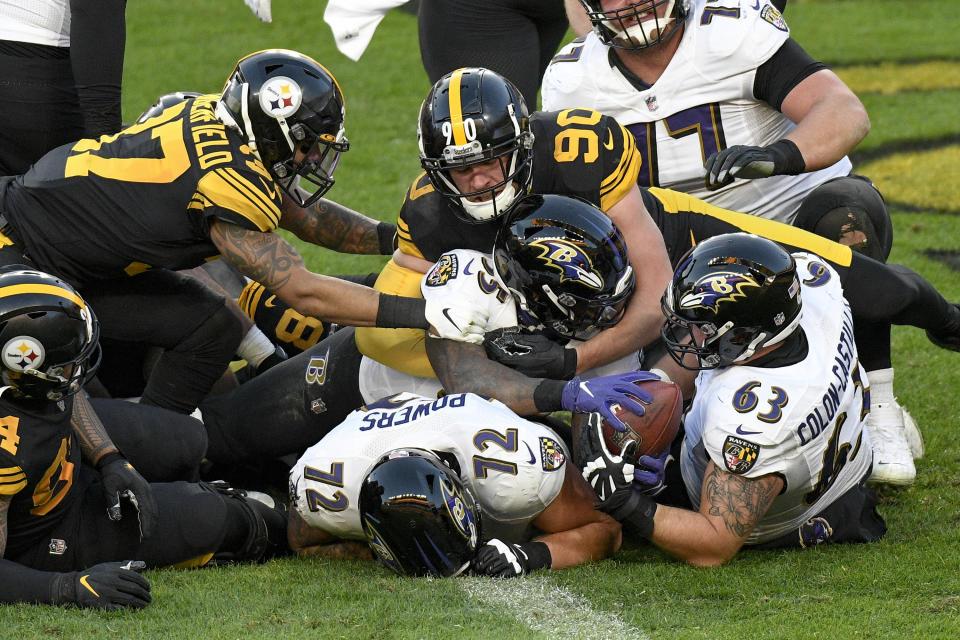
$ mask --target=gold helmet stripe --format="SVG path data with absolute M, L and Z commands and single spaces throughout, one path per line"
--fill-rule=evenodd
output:
M 20 284 L 0 287 L 0 298 L 26 294 L 47 294 L 56 296 L 73 302 L 83 309 L 87 309 L 85 303 L 80 296 L 64 288 L 58 286 L 42 284 Z
M 465 69 L 460 68 L 454 71 L 451 76 L 449 83 L 449 106 L 453 139 L 453 145 L 460 146 L 467 144 L 467 140 L 464 129 L 462 109 L 461 108 L 461 79 Z

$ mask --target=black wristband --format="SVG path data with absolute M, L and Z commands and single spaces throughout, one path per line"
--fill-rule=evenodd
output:
M 544 568 L 551 568 L 552 564 L 552 556 L 549 548 L 547 544 L 541 541 L 532 541 L 518 545 L 527 556 L 527 573 Z
M 112 462 L 119 459 L 124 459 L 124 457 L 119 451 L 115 451 L 106 454 L 99 459 L 94 466 L 98 470 L 102 469 L 103 467 Z
M 786 139 L 782 139 L 766 148 L 774 155 L 774 170 L 773 175 L 797 175 L 804 172 L 806 166 L 802 154 L 799 149 L 793 141 Z
M 561 377 L 566 380 L 568 380 L 576 375 L 578 359 L 576 348 L 564 348 L 564 358 L 563 369 Z
M 379 302 L 375 326 L 382 328 L 416 328 L 425 330 L 430 328 L 425 316 L 425 300 L 380 293 Z
M 632 491 L 630 496 L 624 504 L 610 513 L 611 516 L 622 524 L 626 532 L 646 539 L 650 538 L 654 529 L 654 518 L 658 505 L 651 499 L 638 491 Z
M 534 390 L 533 398 L 535 406 L 538 412 L 552 412 L 562 409 L 562 395 L 566 382 L 561 380 L 543 379 Z
M 380 255 L 392 255 L 398 244 L 397 228 L 395 224 L 384 222 L 379 222 L 376 228 L 379 246 Z

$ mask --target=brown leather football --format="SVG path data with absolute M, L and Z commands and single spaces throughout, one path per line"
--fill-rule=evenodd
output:
M 602 433 L 608 449 L 612 454 L 619 455 L 627 441 L 635 440 L 637 445 L 634 459 L 642 455 L 657 455 L 667 449 L 677 434 L 682 416 L 682 392 L 676 383 L 658 380 L 644 380 L 634 382 L 652 395 L 652 403 L 641 402 L 645 410 L 643 415 L 639 416 L 616 405 L 613 408 L 616 416 L 628 425 L 628 430 L 623 432 L 615 430 L 605 419 L 602 424 Z

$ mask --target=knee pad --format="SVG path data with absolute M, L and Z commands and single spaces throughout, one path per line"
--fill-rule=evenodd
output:
M 892 245 L 892 225 L 888 211 L 881 195 L 869 180 L 861 176 L 851 175 L 827 181 L 808 194 L 798 210 L 794 225 L 840 243 L 848 245 L 854 250 L 882 262 L 887 259 Z

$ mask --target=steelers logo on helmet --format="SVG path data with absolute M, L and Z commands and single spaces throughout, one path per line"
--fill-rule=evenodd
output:
M 28 336 L 17 336 L 7 341 L 3 349 L 3 363 L 9 369 L 15 371 L 24 371 L 30 369 L 37 370 L 43 364 L 45 357 L 45 351 L 43 346 L 33 338 Z
M 274 76 L 265 81 L 260 92 L 260 105 L 264 112 L 276 118 L 287 118 L 298 110 L 302 102 L 302 91 L 299 85 L 293 80 L 285 76 Z
M 595 271 L 591 260 L 582 249 L 572 242 L 562 239 L 535 239 L 528 244 L 532 247 L 536 247 L 542 252 L 538 257 L 546 266 L 561 272 L 561 282 L 568 281 L 576 281 L 590 288 L 599 290 L 604 286 L 603 278 Z

